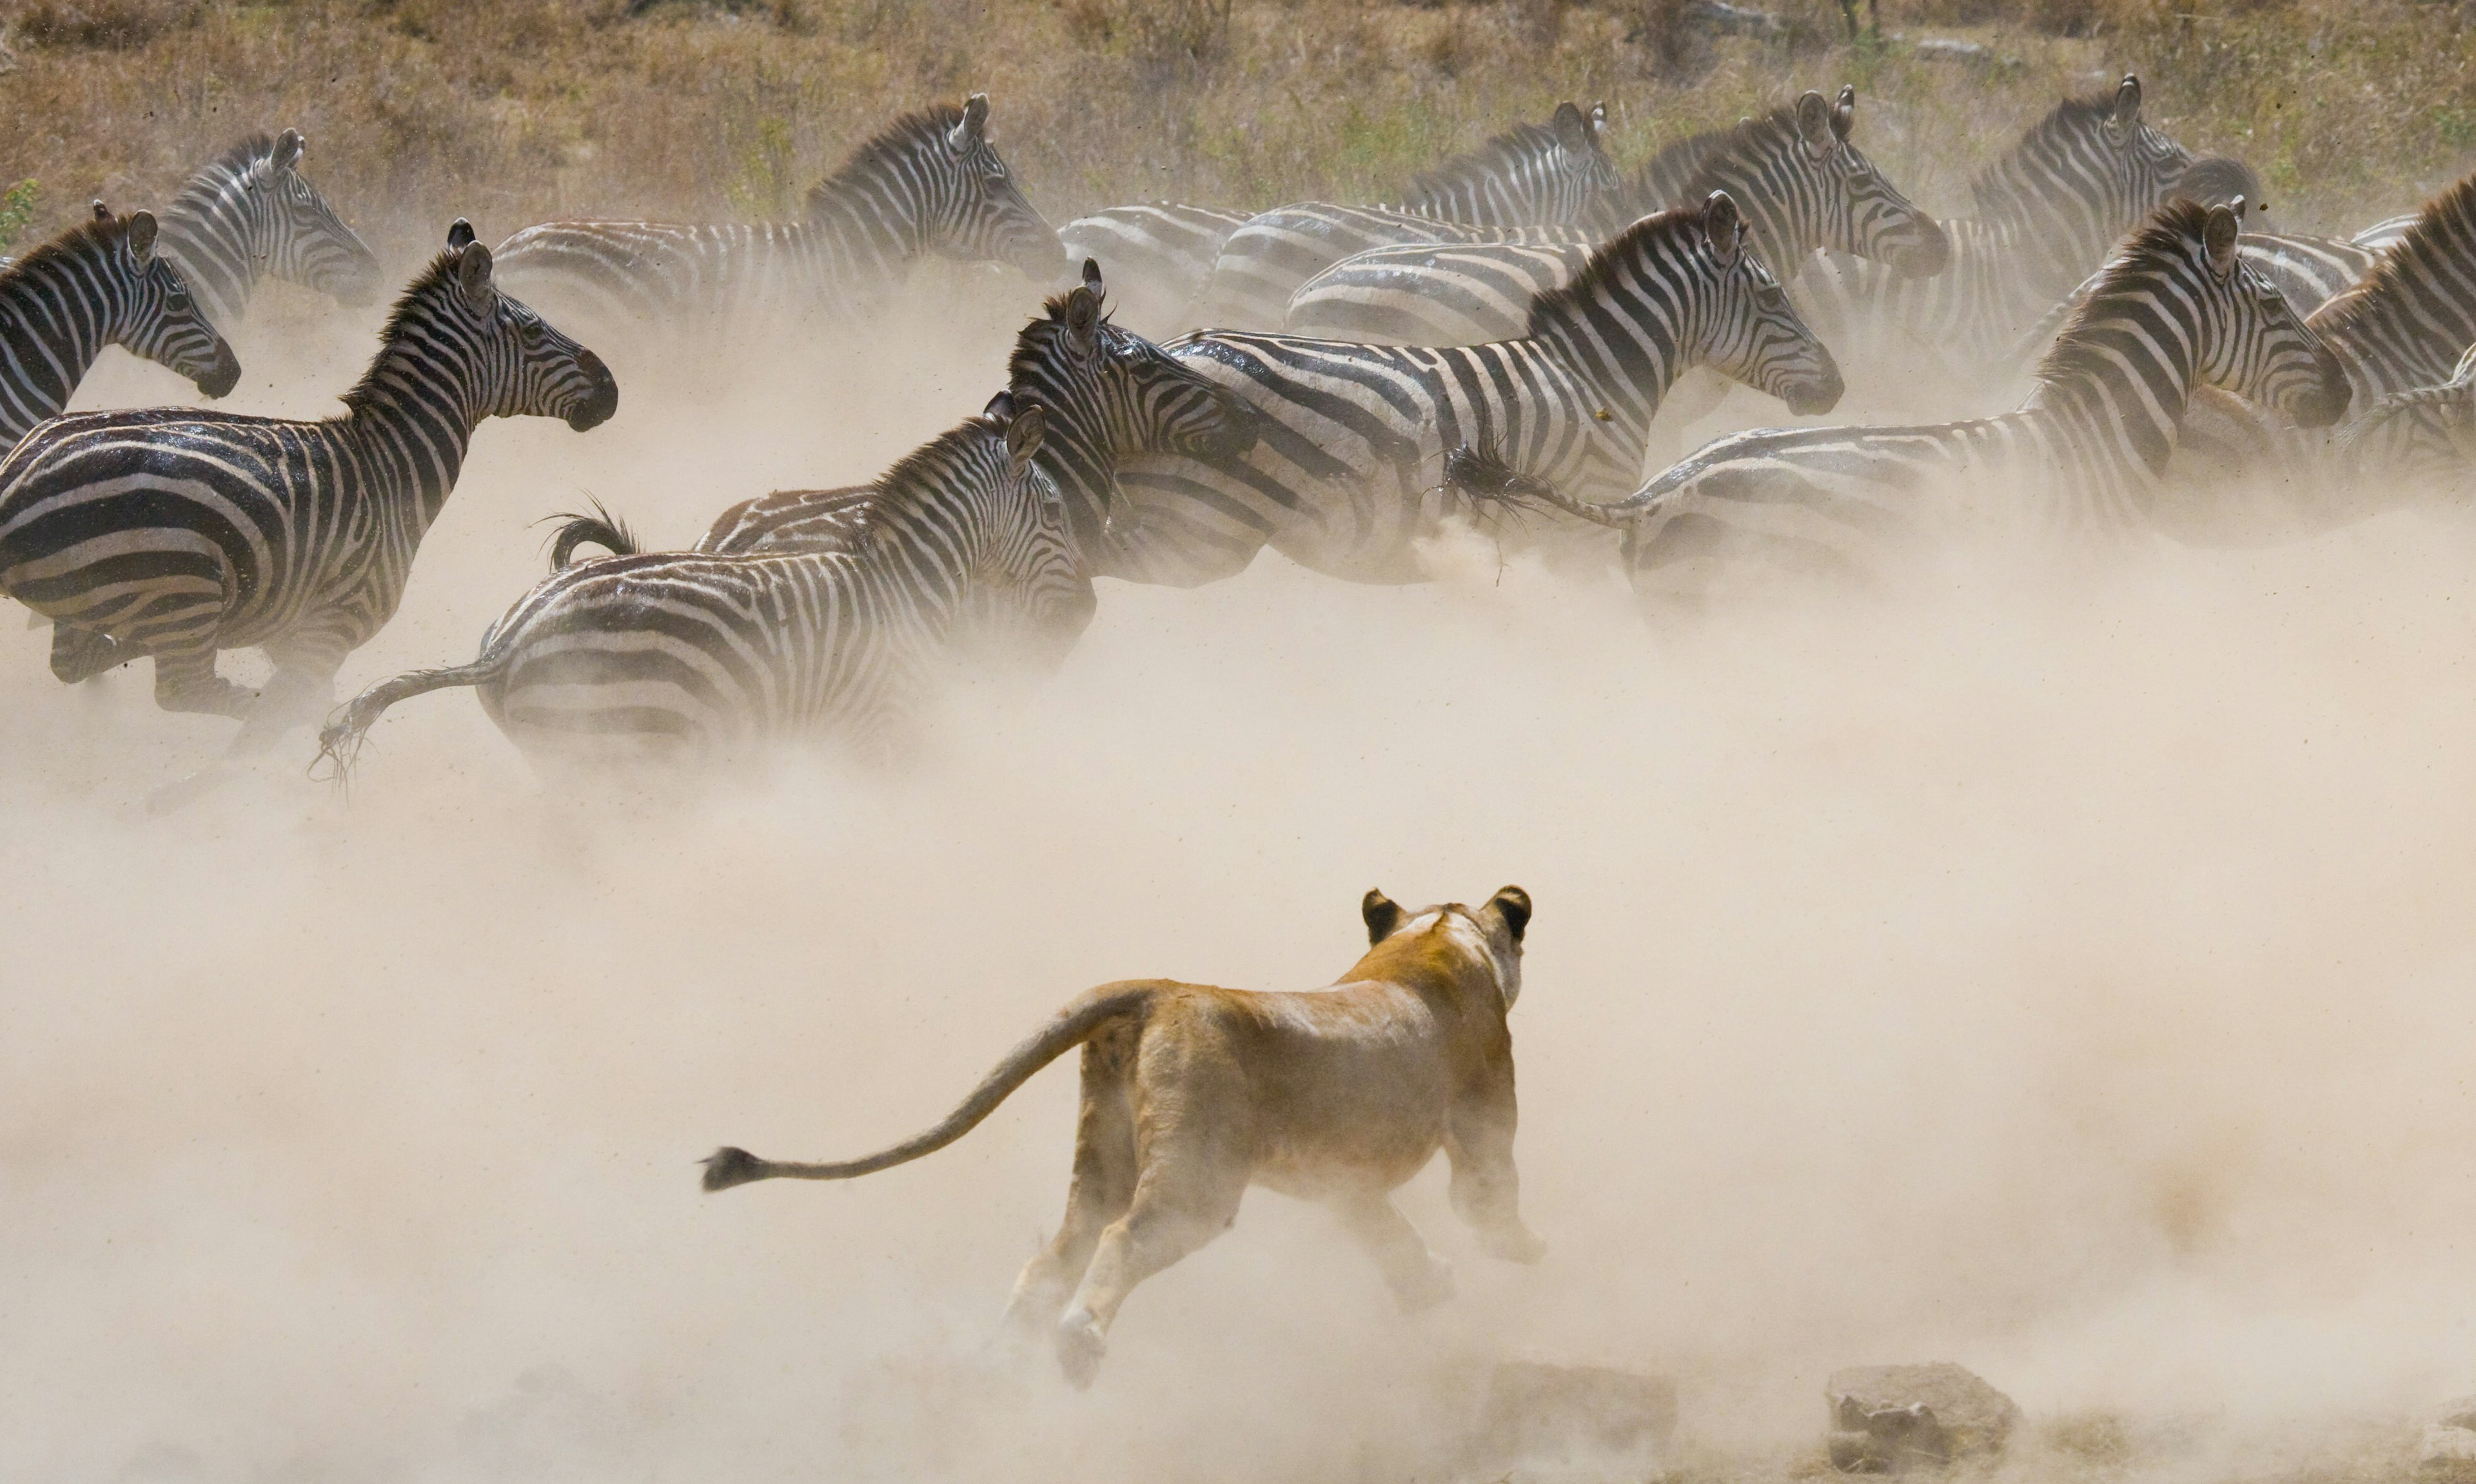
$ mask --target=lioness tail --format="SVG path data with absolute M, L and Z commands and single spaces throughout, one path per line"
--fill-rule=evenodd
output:
M 908 1141 L 873 1154 L 847 1162 L 815 1164 L 767 1161 L 735 1147 L 722 1147 L 704 1161 L 703 1189 L 711 1192 L 760 1179 L 779 1177 L 829 1180 L 855 1177 L 914 1160 L 953 1143 L 986 1118 L 1008 1096 L 1051 1061 L 1092 1037 L 1116 1019 L 1141 1010 L 1163 981 L 1126 981 L 1098 987 L 1069 1003 L 1049 1024 L 1011 1051 L 945 1120 Z

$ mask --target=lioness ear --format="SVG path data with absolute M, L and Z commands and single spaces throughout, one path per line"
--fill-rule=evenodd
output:
M 1399 926 L 1404 910 L 1377 889 L 1371 888 L 1362 899 L 1362 916 L 1368 929 L 1371 946 L 1384 940 Z
M 1502 917 L 1514 941 L 1518 944 L 1523 941 L 1533 908 L 1530 897 L 1522 887 L 1508 884 L 1490 900 L 1490 905 L 1496 908 Z

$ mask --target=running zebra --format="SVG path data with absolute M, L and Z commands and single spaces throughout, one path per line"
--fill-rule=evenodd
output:
M 1960 384 L 1976 389 L 2043 314 L 2105 261 L 2120 238 L 2165 202 L 2194 159 L 2188 150 L 2142 121 L 2140 80 L 2128 73 L 2111 97 L 2067 99 L 1971 183 L 1977 214 L 1944 221 L 1952 251 L 1949 270 L 1931 279 L 1899 278 L 1881 265 L 1827 253 L 1828 271 L 1805 275 L 1798 296 L 1817 330 L 1845 354 L 1872 359 L 1889 356 L 1944 368 Z M 2248 173 L 2243 194 L 2259 199 Z
M 1358 581 L 1396 582 L 1423 580 L 1418 546 L 1463 508 L 1439 483 L 1443 451 L 1463 442 L 1489 443 L 1567 486 L 1619 492 L 1635 484 L 1648 428 L 1667 389 L 1682 369 L 1700 362 L 1782 399 L 1799 415 L 1829 410 L 1843 390 L 1838 370 L 1745 238 L 1742 216 L 1724 191 L 1699 206 L 1647 216 L 1614 238 L 1572 284 L 1535 302 L 1525 338 L 1467 347 L 1385 347 L 1209 331 L 1173 341 L 1168 352 L 1251 404 L 1259 419 L 1255 444 L 1239 459 L 1131 458 L 1118 482 L 1130 511 L 1107 556 L 1106 575 L 1188 585 L 1236 574 L 1267 544 L 1313 569 Z
M 271 275 L 354 306 L 374 300 L 383 287 L 383 270 L 376 257 L 299 170 L 306 141 L 297 130 L 286 128 L 279 136 L 254 135 L 202 167 L 182 186 L 161 217 L 162 249 L 179 266 L 210 319 L 220 325 L 236 325 L 244 316 L 259 282 Z
M 115 343 L 193 382 L 205 396 L 218 399 L 230 392 L 240 375 L 236 358 L 191 298 L 183 276 L 161 250 L 157 220 L 145 210 L 117 218 L 97 201 L 92 218 L 43 243 L 0 272 L 0 446 L 13 445 L 32 428 L 61 413 L 106 345 Z
M 1927 278 L 1943 270 L 1950 255 L 1947 240 L 1932 217 L 1916 208 L 1851 141 L 1856 91 L 1845 86 L 1835 105 L 1814 90 L 1762 117 L 1671 145 L 1647 165 L 1628 189 L 1635 215 L 1665 206 L 1702 200 L 1722 189 L 1745 210 L 1753 248 L 1790 283 L 1819 248 L 1874 260 L 1894 275 Z M 1591 257 L 1586 245 L 1473 244 L 1378 248 L 1343 260 L 1300 286 L 1287 309 L 1287 333 L 1373 343 L 1442 345 L 1477 343 L 1520 334 L 1533 296 L 1564 285 Z
M 2126 242 L 2037 372 L 2037 388 L 2019 410 L 1992 418 L 1914 428 L 1853 427 L 1754 431 L 1710 444 L 1625 500 L 1597 507 L 1557 493 L 1552 507 L 1620 528 L 1628 577 L 1647 608 L 1702 596 L 1718 578 L 1746 569 L 1873 576 L 1931 535 L 1975 533 L 2022 539 L 2032 547 L 2121 540 L 2172 524 L 2161 482 L 2194 388 L 2207 383 L 2256 401 L 2305 426 L 2330 426 L 2346 410 L 2350 391 L 2339 361 L 2238 252 L 2239 213 L 2179 199 L 2161 209 Z
M 662 327 L 716 321 L 737 328 L 762 328 L 768 315 L 813 310 L 835 322 L 855 321 L 881 303 L 924 254 L 1011 263 L 1038 284 L 1050 284 L 1066 268 L 1057 235 L 1028 202 L 986 134 L 988 98 L 973 93 L 962 107 L 941 106 L 903 117 L 861 146 L 808 194 L 805 219 L 786 223 L 700 225 L 592 220 L 555 221 L 525 228 L 503 243 L 499 256 L 511 289 L 582 307 L 597 324 Z
M 1254 435 L 1255 416 L 1245 403 L 1150 341 L 1116 326 L 1105 310 L 1106 288 L 1097 262 L 1086 260 L 1081 286 L 1052 300 L 1020 333 L 1010 360 L 1008 392 L 1016 406 L 1041 406 L 1046 415 L 1037 458 L 1059 489 L 1079 553 L 1105 552 L 1110 541 L 1120 459 L 1146 452 L 1222 461 L 1243 454 Z M 848 551 L 864 527 L 875 485 L 825 490 L 784 490 L 742 502 L 724 510 L 693 549 L 704 554 Z M 578 546 L 589 541 L 621 556 L 638 552 L 623 525 L 605 516 L 572 519 L 554 539 L 553 567 L 563 566 Z
M 838 739 L 879 760 L 897 751 L 929 680 L 956 643 L 1003 635 L 1051 662 L 1064 658 L 1097 604 L 1054 483 L 1036 465 L 1045 413 L 1002 392 L 987 409 L 904 458 L 875 483 L 860 529 L 845 550 L 613 556 L 563 568 L 537 583 L 484 635 L 481 656 L 466 666 L 407 674 L 363 691 L 322 732 L 322 755 L 346 767 L 382 713 L 398 701 L 442 688 L 474 685 L 488 716 L 535 764 L 732 762 L 780 741 Z
M 2476 346 L 2472 346 L 2445 383 L 2379 396 L 2343 429 L 2340 438 L 2338 494 L 2342 501 L 2351 494 L 2374 497 L 2366 503 L 2380 509 L 2394 507 L 2399 493 L 2439 494 L 2464 504 L 2476 463 Z
M 1110 208 L 1069 222 L 1058 231 L 1069 258 L 1100 261 L 1119 294 L 1122 314 L 1151 332 L 1174 333 L 1181 323 L 1230 234 L 1246 224 L 1255 213 L 1164 202 L 1146 205 Z
M 557 415 L 581 432 L 609 418 L 618 389 L 601 360 L 494 287 L 490 254 L 458 220 L 445 251 L 411 284 L 386 323 L 382 349 L 335 419 L 299 422 L 163 408 L 73 415 L 41 426 L 0 462 L 0 590 L 55 621 L 52 669 L 65 682 L 152 655 L 159 706 L 242 718 L 235 753 L 260 750 L 292 722 L 324 709 L 342 658 L 383 628 L 399 602 L 419 542 L 452 490 L 476 423 L 491 415 Z M 261 647 L 277 666 L 265 691 L 256 694 L 217 675 L 219 650 Z
M 1414 243 L 1512 242 L 1536 245 L 1590 245 L 1630 220 L 1621 178 L 1602 148 L 1604 106 L 1587 115 L 1570 102 L 1560 105 L 1548 128 L 1524 125 L 1423 178 L 1405 206 L 1349 207 L 1319 202 L 1294 203 L 1258 214 L 1228 236 L 1197 298 L 1194 319 L 1204 326 L 1271 330 L 1283 324 L 1290 299 L 1300 284 L 1333 264 L 1374 247 Z M 1445 210 L 1476 209 L 1486 207 L 1483 219 L 1466 220 L 1441 214 Z

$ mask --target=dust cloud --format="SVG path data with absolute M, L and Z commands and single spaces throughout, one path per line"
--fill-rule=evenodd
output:
M 1647 632 L 1621 585 L 1448 542 L 1428 587 L 1349 588 L 1267 558 L 1239 581 L 1191 592 L 1107 584 L 1090 634 L 1052 680 L 960 692 L 916 759 L 888 775 L 810 759 L 687 802 L 543 787 L 461 692 L 406 703 L 380 727 L 349 799 L 301 778 L 310 749 L 169 819 L 140 802 L 220 749 L 231 724 L 157 712 L 141 672 L 59 687 L 37 633 L 0 624 L 0 859 L 11 896 L 0 1030 L 0 1478 L 147 1481 L 726 1479 L 1285 1480 L 1449 1477 L 1488 1364 L 1519 1352 L 1675 1373 L 1693 1470 L 1812 1468 L 1824 1373 L 1839 1364 L 1953 1358 L 2003 1386 L 2042 1423 L 2097 1412 L 2177 1438 L 2155 1477 L 2228 1477 L 2476 1387 L 2476 1084 L 2475 528 L 2416 514 L 2261 552 L 2146 552 L 2050 584 L 1946 578 L 1894 597 L 1746 602 L 1683 631 Z M 1007 1286 L 1063 1207 L 1075 1077 L 1052 1068 L 953 1150 L 853 1184 L 698 1193 L 695 1159 L 725 1140 L 785 1158 L 853 1154 L 923 1127 L 1067 994 L 1126 975 L 1301 989 L 1325 982 L 1359 952 L 1358 894 L 1474 902 L 1514 881 L 1538 901 L 1517 1028 L 1527 1217 L 1550 1249 L 1533 1270 L 1480 1258 L 1427 1171 L 1403 1204 L 1460 1276 L 1454 1302 L 1405 1320 L 1326 1214 L 1259 1191 L 1226 1237 L 1140 1289 L 1089 1394 L 992 1346 Z M 620 418 L 584 436 L 541 420 L 486 424 L 393 626 L 347 664 L 345 685 L 469 656 L 483 629 L 541 572 L 539 518 L 597 495 L 667 545 L 749 493 L 857 481 L 986 400 L 1028 297 L 960 274 L 937 320 L 715 382 L 618 355 Z M 379 310 L 336 313 L 284 294 L 243 333 L 241 410 L 314 414 L 359 371 Z M 180 400 L 181 385 L 114 353 L 80 405 Z

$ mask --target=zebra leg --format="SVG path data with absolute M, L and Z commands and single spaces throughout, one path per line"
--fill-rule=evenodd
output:
M 143 652 L 132 646 L 120 646 L 109 632 L 81 628 L 64 621 L 55 621 L 50 661 L 53 673 L 62 682 L 74 684 L 142 656 Z
M 306 632 L 297 631 L 266 648 L 277 668 L 227 752 L 227 757 L 250 756 L 265 752 L 291 727 L 321 720 L 334 705 L 334 678 L 353 644 L 344 635 L 315 630 Z
M 155 698 L 160 708 L 167 711 L 216 714 L 238 718 L 245 717 L 256 703 L 258 693 L 221 677 L 215 668 L 218 652 L 210 636 L 174 646 L 155 649 Z

